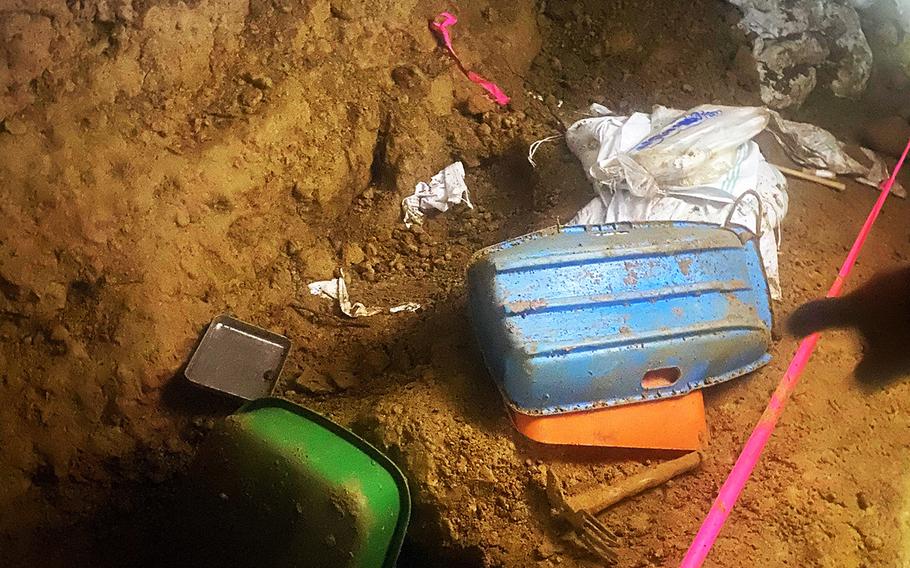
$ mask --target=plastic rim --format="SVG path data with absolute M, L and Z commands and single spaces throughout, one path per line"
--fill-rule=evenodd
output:
M 388 471 L 394 480 L 398 488 L 400 503 L 400 512 L 382 568 L 395 568 L 397 561 L 405 536 L 409 522 L 411 507 L 410 494 L 407 479 L 395 463 L 383 453 L 365 440 L 352 432 L 317 412 L 285 399 L 276 397 L 267 397 L 245 403 L 236 413 L 247 413 L 258 409 L 270 407 L 278 407 L 294 413 L 321 426 L 337 436 L 347 441 L 362 451 Z

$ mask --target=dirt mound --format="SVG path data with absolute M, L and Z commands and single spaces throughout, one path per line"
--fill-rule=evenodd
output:
M 202 2 L 191 3 L 49 2 L 39 7 L 12 4 L 3 8 L 4 60 L 0 177 L 2 185 L 0 256 L 3 382 L 0 422 L 7 443 L 0 464 L 0 507 L 18 515 L 1 515 L 0 528 L 22 534 L 51 517 L 68 524 L 71 513 L 89 512 L 105 498 L 104 485 L 161 478 L 189 451 L 185 402 L 164 388 L 179 371 L 205 322 L 225 310 L 294 336 L 302 360 L 324 331 L 323 318 L 314 323 L 287 307 L 299 301 L 325 311 L 305 294 L 308 280 L 329 277 L 345 260 L 372 274 L 401 267 L 391 235 L 402 193 L 453 159 L 463 157 L 475 164 L 502 143 L 502 122 L 489 126 L 473 113 L 451 113 L 452 107 L 468 107 L 477 91 L 437 47 L 427 27 L 433 7 L 413 2 L 360 3 Z M 465 62 L 479 64 L 495 51 L 524 73 L 540 44 L 531 5 L 509 2 L 464 10 L 457 34 Z M 506 68 L 479 65 L 512 91 L 521 80 Z M 366 358 L 373 374 L 386 368 L 381 346 Z M 135 455 L 162 463 L 154 471 L 133 471 L 123 464 L 146 462 Z M 359 247 L 372 253 L 368 260 L 344 254 Z M 440 251 L 437 266 L 453 257 Z

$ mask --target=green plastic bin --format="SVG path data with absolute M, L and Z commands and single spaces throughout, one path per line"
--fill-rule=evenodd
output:
M 282 399 L 266 398 L 250 402 L 214 430 L 197 457 L 194 474 L 198 504 L 193 507 L 206 528 L 204 540 L 208 546 L 207 561 L 223 565 L 271 567 L 392 568 L 396 563 L 410 515 L 410 497 L 405 477 L 391 460 L 358 436 L 317 413 Z

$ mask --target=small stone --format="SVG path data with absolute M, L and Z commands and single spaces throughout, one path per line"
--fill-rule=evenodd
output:
M 187 227 L 190 223 L 190 217 L 188 213 L 185 209 L 179 209 L 175 215 L 175 222 L 178 227 Z
M 414 66 L 400 66 L 393 69 L 391 74 L 393 81 L 398 85 L 402 87 L 409 88 L 416 86 L 420 81 L 422 77 L 422 73 Z
M 243 107 L 248 111 L 252 110 L 261 103 L 264 97 L 262 90 L 256 88 L 252 86 L 245 86 L 238 96 L 238 100 Z
M 332 382 L 341 390 L 347 390 L 356 386 L 360 383 L 359 382 L 355 374 L 349 371 L 338 369 L 336 369 L 329 372 L 329 376 Z
M 486 123 L 481 123 L 477 128 L 477 134 L 480 136 L 490 136 L 492 132 L 490 125 Z
M 41 299 L 50 308 L 55 311 L 61 310 L 65 308 L 68 294 L 68 288 L 63 284 L 56 282 L 52 282 L 47 285 Z
M 649 515 L 640 512 L 627 516 L 626 525 L 634 534 L 645 534 L 652 530 L 654 525 Z
M 294 181 L 294 185 L 291 189 L 291 197 L 302 203 L 308 203 L 313 201 L 313 188 L 304 185 L 298 181 Z
M 472 115 L 480 115 L 495 110 L 495 103 L 482 93 L 475 93 L 466 100 L 463 108 L 466 113 Z
M 258 89 L 267 90 L 273 88 L 274 84 L 273 80 L 269 77 L 261 74 L 256 74 L 246 73 L 243 78 L 247 82 Z
M 856 496 L 857 502 L 858 507 L 862 510 L 867 510 L 871 505 L 867 495 L 863 492 L 858 492 Z
M 822 499 L 829 503 L 836 504 L 842 504 L 840 500 L 836 494 L 833 491 L 827 490 L 821 493 Z
M 361 195 L 362 198 L 366 200 L 373 200 L 375 196 L 375 190 L 371 187 L 365 190 Z
M 67 342 L 67 348 L 70 354 L 78 359 L 85 360 L 91 359 L 85 346 L 80 342 L 72 339 Z
M 285 250 L 288 256 L 295 257 L 299 255 L 303 252 L 303 248 L 301 244 L 294 240 L 288 240 L 285 245 Z
M 478 470 L 481 479 L 494 483 L 498 481 L 498 480 L 492 470 L 486 465 L 482 465 Z
M 56 324 L 51 331 L 50 337 L 51 341 L 58 343 L 65 343 L 70 340 L 71 336 L 69 330 L 65 326 L 61 324 Z
M 874 535 L 868 535 L 863 537 L 863 542 L 865 546 L 868 550 L 873 551 L 878 550 L 882 548 L 884 544 L 883 540 L 879 537 Z
M 535 551 L 538 559 L 546 559 L 551 557 L 556 554 L 557 550 L 548 540 L 544 540 L 544 542 L 537 547 Z
M 304 366 L 301 371 L 294 380 L 294 386 L 303 392 L 311 394 L 322 394 L 332 392 L 336 390 L 326 377 L 310 366 Z
M 343 259 L 349 264 L 354 265 L 358 265 L 362 263 L 366 260 L 366 256 L 362 248 L 358 245 L 354 243 L 349 243 L 345 245 L 343 252 Z
M 11 134 L 17 136 L 24 135 L 28 130 L 25 122 L 19 119 L 12 117 L 8 117 L 2 123 L 6 131 Z
M 695 88 L 691 84 L 685 83 L 682 86 L 682 91 L 686 93 L 690 93 L 694 92 Z

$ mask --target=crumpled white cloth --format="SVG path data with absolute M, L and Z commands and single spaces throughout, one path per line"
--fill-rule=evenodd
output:
M 308 286 L 310 294 L 337 301 L 340 309 L 347 316 L 353 318 L 371 316 L 383 311 L 382 308 L 374 307 L 367 307 L 359 302 L 352 304 L 347 289 L 346 283 L 343 272 L 339 272 L 341 277 L 329 280 L 312 282 Z
M 445 212 L 453 205 L 464 203 L 468 208 L 473 208 L 465 180 L 465 173 L 463 163 L 459 161 L 448 166 L 432 177 L 429 183 L 419 182 L 415 187 L 414 193 L 402 200 L 403 219 L 405 226 L 409 228 L 414 224 L 422 224 L 425 213 L 435 210 Z
M 308 288 L 311 294 L 332 300 L 337 302 L 342 313 L 351 318 L 366 317 L 386 311 L 380 307 L 367 307 L 360 302 L 352 303 L 350 299 L 343 271 L 339 270 L 340 277 L 329 280 L 317 281 L 308 284 Z M 392 307 L 388 309 L 388 313 L 416 312 L 422 308 L 421 304 L 414 302 L 407 303 Z

